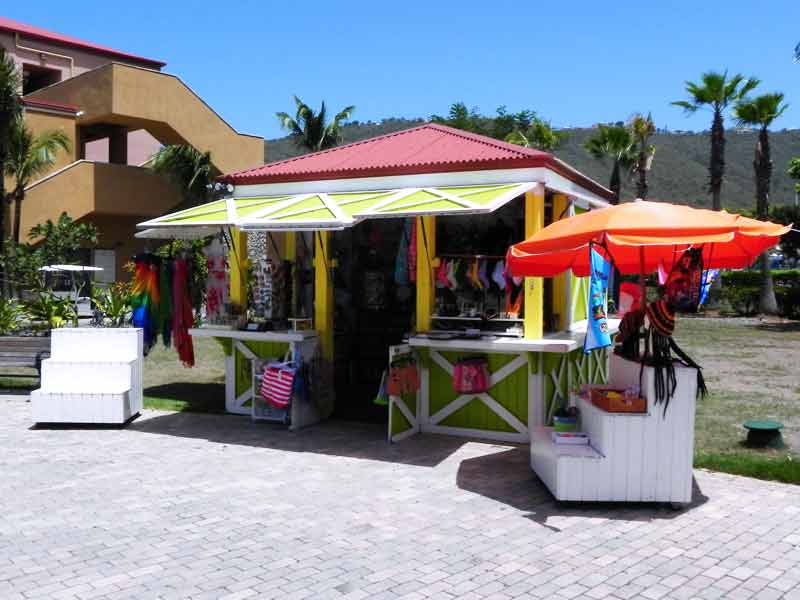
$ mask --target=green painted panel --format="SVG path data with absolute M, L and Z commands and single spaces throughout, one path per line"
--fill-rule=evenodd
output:
M 496 188 L 492 190 L 477 193 L 466 196 L 463 198 L 465 199 L 483 206 L 490 204 L 516 186 L 512 185 L 508 186 L 505 186 L 501 188 Z
M 210 222 L 228 221 L 228 216 L 227 209 L 218 211 L 196 216 L 178 216 L 165 219 L 162 223 L 187 223 L 200 224 Z
M 335 215 L 327 208 L 323 208 L 316 210 L 307 212 L 297 215 L 289 217 L 285 217 L 275 220 L 281 220 L 285 222 L 296 221 L 305 221 L 303 222 L 336 219 Z
M 392 211 L 392 209 L 409 204 L 409 203 L 439 200 L 441 197 L 426 191 L 421 190 L 403 197 L 395 201 L 380 209 L 381 212 L 386 211 Z
M 202 205 L 194 208 L 188 209 L 179 216 L 184 217 L 195 216 L 207 213 L 208 212 L 215 212 L 226 208 L 226 200 L 219 200 Z M 171 221 L 174 219 L 168 216 L 167 220 Z
M 460 196 L 492 190 L 498 187 L 494 185 L 481 185 L 479 186 L 457 187 L 440 187 L 435 189 L 454 195 Z
M 448 200 L 438 200 L 422 204 L 418 204 L 414 206 L 401 206 L 391 209 L 380 209 L 379 213 L 383 214 L 398 213 L 441 210 L 465 210 L 466 207 Z
M 276 218 L 300 211 L 309 211 L 326 207 L 320 197 L 315 195 L 293 204 L 270 215 L 270 218 Z
M 287 196 L 278 197 L 269 199 L 262 199 L 258 201 L 245 204 L 241 201 L 236 203 L 237 209 L 237 216 L 241 218 L 249 216 L 271 206 L 284 201 L 289 197 Z
M 488 390 L 490 395 L 524 424 L 528 423 L 527 364 L 523 364 L 518 370 Z M 443 425 L 493 431 L 516 432 L 514 428 L 509 425 L 480 400 L 476 398 L 441 422 Z M 452 377 L 432 360 L 430 366 L 430 390 L 429 407 L 430 413 L 434 414 L 452 402 L 460 395 L 453 388 Z M 518 354 L 489 354 L 488 359 L 490 373 L 494 373 L 516 358 Z M 442 352 L 442 356 L 449 362 L 453 363 L 460 358 L 470 356 L 470 353 Z
M 572 322 L 586 320 L 588 315 L 588 310 L 587 303 L 589 284 L 589 277 L 581 277 L 583 278 L 572 277 L 572 285 L 577 287 L 577 296 L 574 295 Z
M 366 211 L 378 203 L 389 197 L 393 193 L 387 193 L 375 197 L 369 198 L 370 194 L 354 194 L 350 200 L 354 200 L 359 196 L 368 198 L 358 201 L 354 201 L 343 205 L 340 203 L 348 199 L 346 198 L 342 198 L 343 195 L 337 195 L 331 196 L 334 200 L 338 202 L 342 210 L 349 216 L 353 216 L 361 212 Z

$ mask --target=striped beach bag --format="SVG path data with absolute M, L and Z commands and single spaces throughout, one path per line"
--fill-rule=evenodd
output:
M 288 407 L 291 397 L 296 374 L 296 370 L 289 362 L 274 362 L 266 365 L 263 375 L 261 388 L 260 392 L 263 399 L 275 408 L 282 409 Z

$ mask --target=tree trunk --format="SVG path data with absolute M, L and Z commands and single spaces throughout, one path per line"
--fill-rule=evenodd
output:
M 613 197 L 610 204 L 616 205 L 619 204 L 620 200 L 621 187 L 620 168 L 619 162 L 615 160 L 613 167 L 609 185 L 609 189 L 613 192 Z
M 13 233 L 12 238 L 16 245 L 20 243 L 21 213 L 21 207 L 24 197 L 24 188 L 15 189 L 13 196 L 14 204 L 14 210 Z
M 725 163 L 724 155 L 725 151 L 725 145 L 723 119 L 721 109 L 716 108 L 714 114 L 711 131 L 711 148 L 709 170 L 709 190 L 712 195 L 712 209 L 717 210 L 722 210 L 721 199 L 721 189 L 724 175 Z
M 772 171 L 773 167 L 768 131 L 765 124 L 760 130 L 753 163 L 756 182 L 757 215 L 760 220 L 767 220 L 769 211 L 769 197 Z M 759 312 L 763 314 L 772 315 L 778 314 L 777 300 L 775 296 L 773 279 L 770 270 L 768 252 L 764 252 L 760 258 L 760 267 L 762 279 L 759 303 Z
M 637 196 L 639 199 L 646 200 L 649 189 L 647 181 L 647 154 L 645 151 L 641 151 L 638 158 L 637 173 L 638 171 L 637 190 Z

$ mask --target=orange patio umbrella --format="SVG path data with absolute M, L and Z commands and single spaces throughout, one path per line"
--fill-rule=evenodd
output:
M 751 265 L 761 253 L 777 244 L 781 236 L 790 231 L 791 227 L 753 219 L 726 212 L 692 208 L 687 206 L 639 200 L 592 211 L 554 222 L 526 240 L 512 246 L 508 254 L 508 264 L 513 276 L 553 276 L 570 269 L 577 277 L 590 275 L 590 247 L 594 245 L 599 252 L 612 261 L 622 274 L 653 273 L 661 263 L 668 271 L 687 248 L 702 247 L 704 268 L 742 268 Z

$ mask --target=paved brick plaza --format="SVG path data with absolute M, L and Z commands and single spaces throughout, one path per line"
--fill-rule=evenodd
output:
M 381 427 L 332 422 L 295 434 L 241 417 L 149 412 L 126 429 L 29 429 L 29 406 L 23 399 L 0 399 L 0 598 L 314 598 L 502 599 L 509 598 L 800 598 L 800 488 L 698 471 L 694 505 L 682 513 L 655 506 L 558 506 L 530 471 L 525 448 L 434 436 L 417 436 L 397 445 L 386 445 Z

